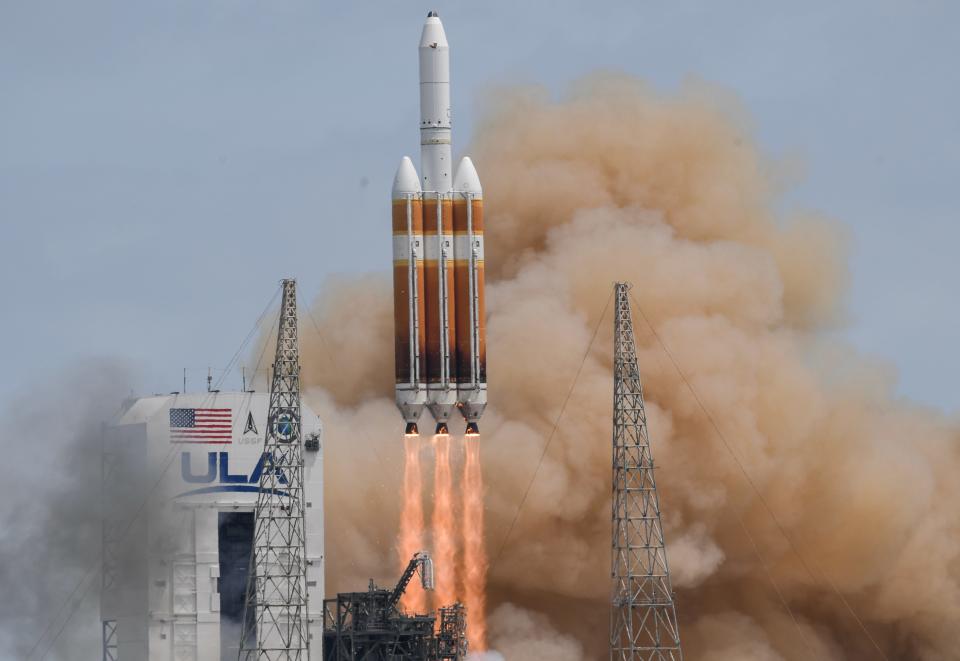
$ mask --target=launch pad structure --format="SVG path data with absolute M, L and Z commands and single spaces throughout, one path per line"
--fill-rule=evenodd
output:
M 371 579 L 368 591 L 340 593 L 335 597 L 324 601 L 323 661 L 462 661 L 467 654 L 465 608 L 459 603 L 439 608 L 436 614 L 406 614 L 399 609 L 400 599 L 415 574 L 419 573 L 424 589 L 433 590 L 433 563 L 427 552 L 418 552 L 412 559 L 393 590 L 377 587 Z

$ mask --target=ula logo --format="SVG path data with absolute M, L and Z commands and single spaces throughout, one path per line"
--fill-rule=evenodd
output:
M 229 464 L 229 452 L 207 452 L 206 472 L 194 473 L 191 453 L 183 452 L 181 456 L 181 474 L 184 482 L 192 484 L 217 484 L 214 486 L 202 487 L 179 494 L 181 496 L 220 492 L 259 492 L 259 483 L 264 470 L 274 471 L 278 484 L 288 485 L 287 477 L 280 468 L 273 465 L 272 456 L 268 453 L 263 453 L 250 475 L 242 474 L 231 474 Z M 285 494 L 286 492 L 277 490 L 277 493 Z

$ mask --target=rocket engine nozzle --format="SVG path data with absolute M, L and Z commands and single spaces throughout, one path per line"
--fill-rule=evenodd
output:
M 467 422 L 466 428 L 465 435 L 469 437 L 478 437 L 480 433 L 479 430 L 479 426 L 477 422 Z
M 435 433 L 437 435 L 448 435 L 449 431 L 446 422 L 438 422 L 436 426 Z
M 404 435 L 408 436 L 419 436 L 418 426 L 416 422 L 410 422 L 406 424 Z

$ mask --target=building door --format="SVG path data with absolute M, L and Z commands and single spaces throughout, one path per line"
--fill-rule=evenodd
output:
M 250 512 L 219 512 L 219 537 L 218 542 L 220 573 L 219 577 L 221 661 L 235 661 L 238 657 L 244 613 L 244 603 L 253 544 L 254 530 L 254 514 Z M 255 611 L 247 612 L 248 631 L 253 634 L 247 638 L 254 641 Z

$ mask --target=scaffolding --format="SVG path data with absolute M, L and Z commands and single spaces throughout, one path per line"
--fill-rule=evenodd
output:
M 467 652 L 465 607 L 459 603 L 438 609 L 437 614 L 408 614 L 399 609 L 399 601 L 414 574 L 419 572 L 425 589 L 433 589 L 433 566 L 426 552 L 420 552 L 411 560 L 394 589 L 379 588 L 371 579 L 367 592 L 342 593 L 324 602 L 323 660 L 331 661 L 464 661 Z
M 261 473 L 255 515 L 253 551 L 246 595 L 239 658 L 244 661 L 308 661 L 309 647 L 307 593 L 303 442 L 301 431 L 300 367 L 299 361 L 295 280 L 287 279 L 282 282 L 282 300 L 264 446 L 264 467 Z
M 610 661 L 682 660 L 682 654 L 661 521 L 659 502 L 654 474 L 654 464 L 647 428 L 629 299 L 629 284 L 615 283 L 616 302 L 614 348 L 612 559 L 612 587 L 610 649 Z

